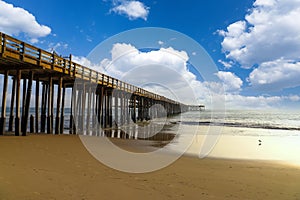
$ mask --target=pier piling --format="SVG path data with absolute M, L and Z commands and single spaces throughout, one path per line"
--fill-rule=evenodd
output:
M 61 96 L 62 84 L 63 80 L 62 77 L 59 77 L 58 87 L 57 94 L 57 98 L 56 111 L 55 130 L 55 134 L 59 134 L 60 132 L 60 122 L 61 124 L 60 117 L 61 101 Z
M 14 115 L 14 103 L 15 99 L 16 87 L 16 79 L 14 76 L 12 79 L 13 82 L 11 96 L 10 109 L 10 113 L 9 122 L 8 131 L 11 132 L 13 131 L 13 127 Z
M 48 112 L 47 121 L 47 134 L 52 134 L 53 132 L 53 124 L 52 118 L 53 110 L 52 111 L 53 104 L 53 100 L 52 102 L 53 98 L 52 99 L 53 91 L 53 84 L 52 79 L 53 81 L 52 77 L 49 77 L 48 90 L 48 110 L 47 114 Z
M 24 114 L 22 122 L 22 136 L 26 136 L 27 129 L 28 123 L 27 123 L 28 121 L 30 105 L 31 96 L 32 88 L 33 77 L 33 73 L 31 70 L 29 73 L 29 78 L 27 90 L 26 95 L 25 103 Z
M 16 83 L 16 109 L 15 126 L 15 136 L 19 136 L 20 134 L 20 87 L 21 77 L 22 73 L 21 75 L 21 70 L 17 70 Z
M 5 129 L 6 119 L 6 110 L 7 92 L 8 80 L 8 76 L 9 72 L 7 71 L 5 71 L 4 77 L 3 90 L 2 107 L 1 117 L 0 122 L 0 135 L 3 135 Z
M 35 84 L 36 89 L 35 94 L 35 130 L 37 134 L 39 131 L 39 90 L 40 86 L 39 79 L 38 77 L 36 80 L 36 86 Z

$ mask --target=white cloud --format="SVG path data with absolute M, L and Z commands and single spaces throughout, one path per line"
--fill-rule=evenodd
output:
M 186 63 L 189 58 L 185 51 L 178 51 L 170 47 L 168 48 L 162 48 L 158 50 L 155 50 L 147 52 L 141 52 L 135 47 L 130 44 L 120 43 L 116 43 L 113 47 L 111 51 L 111 58 L 106 59 L 101 62 L 104 67 L 108 72 L 117 77 L 121 78 L 124 74 L 133 69 L 133 67 L 138 67 L 146 65 L 159 65 L 166 66 L 180 73 L 180 72 L 187 71 Z
M 59 43 L 50 43 L 48 46 L 48 47 L 47 51 L 51 52 L 55 51 L 57 54 L 59 51 L 59 49 L 66 49 L 68 48 L 68 44 L 61 42 L 57 42 Z
M 300 96 L 296 95 L 291 95 L 287 97 L 287 100 L 294 101 L 292 102 L 296 102 L 300 101 Z
M 237 109 L 241 108 L 246 109 L 261 109 L 278 108 L 281 103 L 285 100 L 285 97 L 275 96 L 268 97 L 262 96 L 244 96 L 236 94 L 227 94 L 225 98 L 226 100 L 226 107 L 230 109 L 234 108 Z
M 223 82 L 225 91 L 230 92 L 238 92 L 240 91 L 243 84 L 243 81 L 233 73 L 232 72 L 228 72 L 220 71 L 215 75 L 217 75 L 219 79 Z
M 30 41 L 32 44 L 38 43 L 40 41 L 36 38 L 31 38 Z
M 225 68 L 226 69 L 227 69 L 231 68 L 234 63 L 231 61 L 227 62 L 222 60 L 218 60 L 218 62 L 222 64 Z
M 300 86 L 300 62 L 295 62 L 287 60 L 280 59 L 278 60 L 263 63 L 257 68 L 253 70 L 249 76 L 249 80 L 253 86 L 265 87 L 273 89 L 276 88 L 289 88 L 293 87 Z
M 97 71 L 103 73 L 104 71 L 104 69 L 103 69 L 101 64 L 97 64 L 93 63 L 88 59 L 86 57 L 78 56 L 74 56 L 73 54 L 72 59 L 72 61 L 81 65 Z
M 282 96 L 245 96 L 238 94 L 226 94 L 225 97 L 226 103 L 226 107 L 229 109 L 274 109 L 287 108 L 290 102 L 300 102 L 300 96 L 296 95 Z
M 117 1 L 113 1 L 114 7 L 110 10 L 118 14 L 122 15 L 126 15 L 130 20 L 134 20 L 140 18 L 144 19 L 146 22 L 149 12 L 149 7 L 145 6 L 142 2 L 133 0 L 132 1 L 128 0 L 115 0 Z
M 24 9 L 23 8 L 15 7 L 11 4 L 9 4 L 1 0 L 0 1 L 0 31 L 12 35 L 17 35 L 21 33 L 23 33 L 28 37 L 29 37 L 31 42 L 33 43 L 37 43 L 38 42 L 38 38 L 47 36 L 51 33 L 51 29 L 47 26 L 39 24 L 36 20 L 35 16 L 30 13 Z
M 256 85 L 260 84 L 264 85 L 269 84 L 271 88 L 272 86 L 281 89 L 292 86 L 299 85 L 298 77 L 300 76 L 300 71 L 294 68 L 298 66 L 300 58 L 299 51 L 300 53 L 300 27 L 297 19 L 300 19 L 300 0 L 256 0 L 253 5 L 253 7 L 246 16 L 244 20 L 241 20 L 229 25 L 225 31 L 223 30 L 219 31 L 219 34 L 224 37 L 222 44 L 223 51 L 225 52 L 227 58 L 240 64 L 244 68 L 251 68 L 254 66 L 258 67 L 251 74 L 249 78 L 251 84 Z M 283 83 L 281 88 L 278 83 Z M 286 83 L 286 81 L 291 83 Z
M 111 52 L 111 57 L 102 60 L 100 64 L 94 64 L 90 63 L 86 60 L 81 59 L 80 63 L 85 63 L 81 61 L 85 61 L 88 66 L 91 66 L 95 69 L 109 75 L 145 89 L 179 101 L 191 104 L 197 103 L 196 99 L 202 99 L 207 98 L 210 94 L 209 88 L 203 83 L 199 82 L 194 74 L 188 71 L 187 64 L 189 57 L 185 51 L 179 51 L 170 47 L 168 48 L 161 48 L 158 50 L 154 50 L 146 52 L 142 52 L 130 44 L 118 43 L 113 45 Z
M 88 42 L 92 42 L 93 41 L 92 37 L 91 37 L 87 35 L 86 38 L 86 39 Z
M 273 6 L 274 5 L 276 1 L 274 0 L 255 0 L 257 1 L 253 4 L 256 6 Z
M 158 41 L 159 46 L 160 45 L 163 45 L 165 43 L 162 41 Z
M 227 57 L 237 61 L 243 65 L 243 67 L 250 67 L 255 64 L 276 60 L 282 57 L 285 59 L 298 59 L 299 55 L 296 52 L 300 50 L 300 28 L 296 19 L 300 19 L 300 2 L 297 0 L 280 0 L 276 1 L 256 1 L 253 8 L 248 15 L 245 16 L 245 20 L 236 22 L 228 26 L 226 31 L 218 31 L 224 38 L 222 45 L 223 49 L 226 53 Z

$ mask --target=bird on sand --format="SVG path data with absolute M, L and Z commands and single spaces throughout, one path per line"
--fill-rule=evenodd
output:
M 260 147 L 262 144 L 261 145 L 262 141 L 260 140 L 258 140 L 259 144 Z

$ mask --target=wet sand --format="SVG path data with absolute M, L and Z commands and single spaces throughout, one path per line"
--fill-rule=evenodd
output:
M 82 144 L 78 136 L 62 135 L 58 136 L 48 135 L 32 135 L 25 137 L 4 136 L 0 138 L 0 200 L 21 199 L 27 200 L 44 199 L 76 199 L 80 200 L 101 199 L 218 199 L 300 199 L 300 168 L 268 162 L 233 160 L 213 159 L 199 159 L 194 157 L 184 156 L 169 166 L 161 170 L 144 174 L 132 174 L 120 172 L 105 166 L 91 156 Z M 115 140 L 114 143 L 132 151 L 148 151 L 151 147 L 138 142 L 137 148 L 132 148 L 136 141 L 129 141 Z

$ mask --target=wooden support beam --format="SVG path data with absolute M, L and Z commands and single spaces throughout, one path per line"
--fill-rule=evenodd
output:
M 16 90 L 16 77 L 14 77 L 13 80 L 12 90 L 11 97 L 10 112 L 9 125 L 8 130 L 9 132 L 13 131 L 13 127 L 14 115 L 14 105 Z
M 80 126 L 81 128 L 81 134 L 84 134 L 85 128 L 84 123 L 85 125 L 85 120 L 86 104 L 86 90 L 85 86 L 86 86 L 84 82 L 83 81 L 82 88 L 83 86 L 82 93 L 81 109 L 81 111 L 82 117 Z
M 109 95 L 107 89 L 105 92 L 105 118 L 104 127 L 107 128 L 109 127 L 109 113 L 110 115 L 109 106 L 110 108 L 109 101 Z
M 92 135 L 94 135 L 95 137 L 96 133 L 96 129 L 97 125 L 96 121 L 98 120 L 96 120 L 97 114 L 97 103 L 96 92 L 95 90 L 93 94 L 92 92 L 92 114 L 91 112 L 92 118 Z
M 35 132 L 38 133 L 39 131 L 39 91 L 40 85 L 39 78 L 36 79 L 36 84 L 35 99 Z
M 118 102 L 119 98 L 119 94 L 118 91 L 114 90 L 114 95 L 115 99 L 114 104 L 115 102 L 114 109 L 115 112 L 114 117 L 114 122 L 117 129 L 118 126 L 118 120 L 119 110 L 118 112 L 119 106 L 119 100 Z
M 126 94 L 126 123 L 129 124 L 130 122 L 130 116 L 131 118 L 130 113 L 129 101 L 130 99 L 129 100 L 130 96 L 129 94 L 128 94 Z
M 82 122 L 81 123 L 82 119 L 82 112 L 81 114 L 82 110 L 82 91 L 80 88 L 78 91 L 77 97 L 78 96 L 76 103 L 77 103 L 76 108 L 76 114 L 74 116 L 75 121 L 74 119 L 74 121 L 76 125 L 76 127 L 79 133 L 83 132 L 82 131 L 82 126 L 81 128 Z
M 77 116 L 76 118 L 78 119 L 77 112 L 77 83 L 74 83 L 74 84 L 72 88 L 71 106 L 70 123 L 70 127 L 69 125 L 70 130 L 70 134 L 76 134 L 76 132 L 75 117 L 73 116 Z
M 87 104 L 87 109 L 86 124 L 86 135 L 90 135 L 90 120 L 91 114 L 92 98 L 92 87 L 90 82 L 86 87 L 87 87 L 87 93 L 88 97 Z
M 139 98 L 139 103 L 138 114 L 139 116 L 138 117 L 140 121 L 143 121 L 144 119 L 144 98 L 142 97 Z
M 48 84 L 44 82 L 43 81 L 42 90 L 42 97 L 41 114 L 41 132 L 45 133 L 46 129 L 46 123 L 47 119 L 46 114 L 47 98 L 48 90 Z
M 136 96 L 134 96 L 133 99 L 133 119 L 132 119 L 135 124 L 136 122 Z
M 33 73 L 32 70 L 29 74 L 29 79 L 26 95 L 25 106 L 24 115 L 23 117 L 24 121 L 22 121 L 23 128 L 22 132 L 22 136 L 26 136 L 28 124 L 28 120 L 29 114 L 30 104 L 32 88 L 33 77 Z
M 6 120 L 6 105 L 7 91 L 8 81 L 8 77 L 9 71 L 5 71 L 4 77 L 3 90 L 2 96 L 3 94 L 2 103 L 2 109 L 0 123 L 0 135 L 4 135 L 3 134 L 5 130 L 6 122 L 5 124 Z
M 100 121 L 101 117 L 100 119 L 101 115 L 100 110 L 101 109 L 100 105 L 99 101 L 100 103 L 100 96 L 99 87 L 97 87 L 95 95 L 96 97 L 95 102 L 96 100 L 95 105 L 95 127 L 96 131 L 95 132 L 97 136 L 99 135 L 100 127 Z
M 53 98 L 53 84 L 52 80 L 53 81 L 52 77 L 49 77 L 48 94 L 48 108 L 47 125 L 47 134 L 53 134 L 53 125 L 52 121 L 53 115 L 52 117 L 53 112 L 53 108 L 52 110 L 53 105 L 52 100 L 53 100 L 52 96 Z
M 98 107 L 99 111 L 99 115 L 100 119 L 99 124 L 100 122 L 100 127 L 102 127 L 103 129 L 104 125 L 104 87 L 102 86 L 100 90 L 99 105 L 99 109 Z
M 102 106 L 101 100 L 102 102 L 101 94 L 102 96 L 102 87 L 98 86 L 96 96 L 97 94 L 96 99 L 96 105 L 97 103 L 96 110 L 97 108 L 96 113 L 97 123 L 96 127 L 97 131 L 97 135 L 100 135 L 101 129 L 101 124 L 102 120 L 101 115 L 102 117 L 101 113 L 102 114 L 101 112 Z
M 60 134 L 63 134 L 64 130 L 64 114 L 65 106 L 65 102 L 66 88 L 64 84 L 63 87 L 63 91 L 62 100 L 61 115 L 60 130 Z
M 78 99 L 77 90 L 77 83 L 75 83 L 72 89 L 72 101 L 73 99 L 72 104 L 73 102 L 72 107 L 73 109 L 72 110 L 73 112 L 71 116 L 72 116 L 72 132 L 73 134 L 77 134 L 77 131 L 78 127 L 76 127 L 75 118 L 75 116 L 77 116 L 76 119 L 78 119 L 78 114 L 77 103 Z
M 119 94 L 120 100 L 120 125 L 122 126 L 124 123 L 124 92 L 122 91 L 120 91 L 120 96 Z
M 112 112 L 113 109 L 111 108 L 113 107 L 112 102 L 113 99 L 112 94 L 113 93 L 109 92 L 108 101 L 109 99 L 109 119 L 108 117 L 109 121 L 109 128 L 112 128 L 113 125 Z
M 146 120 L 147 120 L 147 114 L 146 116 L 147 112 L 147 100 L 148 99 L 144 98 L 143 107 L 143 119 Z
M 148 97 L 146 100 L 144 112 L 144 116 L 147 121 L 150 120 L 149 114 L 149 110 L 150 106 L 149 107 L 150 103 Z
M 23 120 L 25 112 L 26 97 L 26 89 L 27 81 L 25 77 L 23 80 L 23 91 L 22 95 L 23 93 L 22 104 L 22 118 L 21 119 Z
M 34 116 L 32 115 L 30 115 L 30 133 L 34 133 Z
M 60 132 L 60 127 L 61 123 L 60 118 L 61 96 L 62 84 L 63 80 L 62 77 L 59 77 L 59 81 L 57 93 L 57 98 L 56 111 L 55 130 L 55 134 L 59 134 Z
M 98 135 L 101 135 L 102 131 L 103 119 L 103 97 L 104 91 L 102 90 L 104 90 L 102 86 L 101 85 L 98 97 Z
M 52 130 L 52 134 L 54 130 L 55 131 L 54 129 L 53 131 L 54 123 L 54 79 L 52 76 L 52 90 L 51 101 L 51 105 L 52 105 L 50 110 L 51 112 L 51 117 L 50 120 L 51 118 Z
M 20 90 L 21 74 L 21 70 L 19 70 L 17 71 L 16 82 L 16 109 L 15 126 L 15 136 L 19 136 L 20 134 Z
M 77 98 L 76 97 L 75 113 L 73 114 L 74 118 L 74 124 L 76 128 L 77 132 L 77 133 L 81 133 L 82 130 L 80 126 L 81 126 L 81 120 L 82 116 L 81 111 L 82 111 L 81 107 L 82 97 L 82 89 L 80 88 L 81 86 L 80 84 L 76 83 L 76 86 L 78 91 L 76 96 Z
M 73 117 L 74 101 L 75 97 L 76 98 L 74 94 L 74 91 L 75 85 L 74 85 L 71 90 L 71 101 L 70 114 L 69 129 L 69 134 L 73 134 L 73 119 L 74 121 Z

